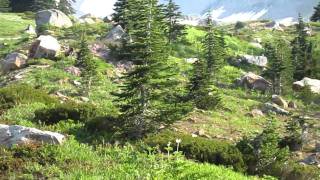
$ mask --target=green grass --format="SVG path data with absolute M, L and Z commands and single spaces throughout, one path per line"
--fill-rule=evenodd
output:
M 0 13 L 0 30 L 1 28 L 0 35 L 0 41 L 1 43 L 1 38 L 20 37 L 22 33 L 26 28 L 29 24 L 34 25 L 34 20 L 29 19 L 25 19 L 21 18 L 24 16 L 23 14 L 7 13 Z
M 4 168 L 7 165 L 12 165 L 19 162 L 19 167 L 13 166 L 7 170 L 3 171 L 0 176 L 12 179 L 16 178 L 21 179 L 47 178 L 52 179 L 120 179 L 171 179 L 201 179 L 236 180 L 247 180 L 260 179 L 256 177 L 248 177 L 225 168 L 207 164 L 200 164 L 186 160 L 182 157 L 177 155 L 172 155 L 168 156 L 163 154 L 146 153 L 142 153 L 129 144 L 123 147 L 104 145 L 100 145 L 96 147 L 81 144 L 71 137 L 66 143 L 61 146 L 52 146 L 21 148 L 14 149 L 10 151 L 7 150 L 3 157 L 7 157 L 0 163 Z M 18 152 L 19 156 L 13 156 Z

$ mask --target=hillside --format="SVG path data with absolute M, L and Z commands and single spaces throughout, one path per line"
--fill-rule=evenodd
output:
M 295 37 L 294 26 L 281 27 L 281 30 L 268 26 L 271 21 L 251 21 L 246 23 L 245 27 L 239 30 L 234 30 L 234 24 L 215 27 L 224 33 L 226 60 L 216 74 L 216 81 L 212 86 L 220 93 L 221 103 L 217 108 L 210 110 L 202 110 L 195 108 L 176 121 L 171 127 L 159 127 L 160 135 L 149 136 L 139 141 L 124 139 L 120 136 L 116 126 L 117 120 L 112 119 L 112 115 L 119 115 L 115 94 L 122 85 L 122 78 L 133 66 L 128 62 L 118 60 L 119 55 L 107 44 L 106 37 L 114 28 L 111 22 L 104 22 L 98 18 L 92 18 L 93 23 L 74 22 L 73 26 L 66 28 L 43 26 L 42 35 L 55 37 L 62 48 L 60 55 L 49 57 L 32 58 L 33 47 L 39 45 L 36 34 L 28 34 L 25 30 L 29 24 L 35 27 L 34 14 L 0 13 L 0 59 L 6 59 L 7 55 L 17 52 L 28 56 L 25 65 L 4 72 L 0 79 L 0 125 L 16 125 L 59 133 L 66 137 L 63 143 L 42 144 L 38 142 L 23 146 L 0 147 L 0 179 L 219 179 L 223 180 L 268 179 L 280 178 L 289 179 L 293 177 L 298 180 L 307 177 L 320 177 L 318 164 L 306 163 L 300 166 L 301 162 L 318 151 L 316 145 L 319 135 L 320 107 L 317 101 L 318 96 L 313 96 L 314 103 L 307 104 L 299 92 L 290 92 L 281 96 L 285 101 L 294 103 L 297 107 L 280 109 L 288 113 L 278 113 L 272 110 L 266 112 L 262 111 L 267 103 L 272 101 L 271 94 L 244 88 L 235 85 L 236 80 L 249 72 L 262 75 L 266 67 L 261 67 L 248 63 L 236 64 L 244 56 L 264 56 L 264 42 L 273 42 L 280 37 L 290 41 Z M 302 118 L 308 126 L 308 137 L 302 150 L 290 153 L 288 159 L 289 167 L 284 168 L 286 172 L 269 173 L 270 176 L 248 172 L 249 167 L 245 162 L 246 155 L 235 146 L 245 137 L 254 137 L 263 133 L 271 118 L 277 126 L 275 130 L 283 139 L 287 134 L 286 125 L 296 118 Z M 182 83 L 178 87 L 186 85 L 192 70 L 194 60 L 198 58 L 201 45 L 206 34 L 206 28 L 187 26 L 185 39 L 174 44 L 170 52 L 169 63 L 178 73 L 172 77 Z M 86 87 L 84 79 L 80 74 L 82 70 L 75 66 L 78 52 L 81 47 L 80 41 L 82 29 L 86 29 L 90 51 L 96 64 L 97 76 L 94 80 L 88 94 L 84 94 Z M 310 25 L 313 33 L 307 38 L 320 45 L 320 23 L 314 23 Z M 320 47 L 314 49 L 316 56 L 320 56 Z M 192 146 L 189 141 L 194 141 L 200 143 Z M 167 135 L 173 133 L 170 137 L 162 136 L 162 132 Z M 4 132 L 0 131 L 0 141 L 4 141 L 1 136 Z M 151 146 L 158 141 L 158 146 Z

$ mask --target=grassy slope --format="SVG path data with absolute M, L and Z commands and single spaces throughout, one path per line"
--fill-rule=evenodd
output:
M 156 154 L 148 155 L 144 153 L 140 153 L 129 146 L 121 148 L 109 146 L 105 147 L 98 146 L 98 147 L 82 144 L 82 143 L 92 139 L 93 134 L 87 134 L 83 129 L 84 124 L 71 121 L 62 122 L 55 125 L 48 126 L 33 121 L 35 111 L 47 107 L 44 103 L 30 102 L 27 104 L 20 104 L 2 114 L 0 118 L 0 123 L 25 125 L 26 126 L 59 132 L 70 136 L 65 144 L 61 146 L 49 146 L 37 148 L 25 149 L 17 156 L 13 154 L 14 150 L 6 151 L 8 154 L 4 155 L 0 162 L 0 166 L 10 168 L 0 173 L 0 177 L 5 177 L 29 179 L 45 177 L 49 178 L 74 179 L 92 179 L 103 178 L 126 179 L 135 179 L 139 178 L 148 179 L 227 179 L 233 180 L 244 179 L 258 179 L 253 177 L 247 177 L 228 169 L 207 164 L 200 164 L 180 158 L 176 159 L 167 159 L 161 155 Z M 50 64 L 51 66 L 43 69 L 29 67 L 20 71 L 24 71 L 24 78 L 19 81 L 9 83 L 25 83 L 35 86 L 40 86 L 50 94 L 58 91 L 75 99 L 79 98 L 77 94 L 81 89 L 72 84 L 72 81 L 80 79 L 64 72 L 63 69 L 73 63 L 72 60 L 63 58 L 59 61 L 55 62 L 48 60 L 38 60 L 37 65 Z M 115 84 L 111 82 L 112 77 L 109 77 L 107 71 L 112 71 L 113 67 L 98 60 L 100 65 L 99 69 L 103 78 L 99 82 L 94 88 L 90 101 L 105 109 L 107 113 L 112 112 L 114 108 L 112 104 L 112 97 L 108 94 L 115 89 Z M 13 37 L 18 36 L 20 31 L 24 29 L 26 25 L 32 23 L 31 20 L 22 20 L 19 15 L 13 14 L 0 14 L 0 26 L 3 31 L 0 37 Z M 18 48 L 22 48 L 25 42 L 17 41 L 9 47 L 5 47 L 6 51 L 2 51 L 3 55 Z M 184 64 L 181 59 L 175 58 L 177 64 Z M 6 77 L 2 76 L 0 81 L 7 81 Z M 189 66 L 181 68 L 187 70 Z M 18 71 L 12 73 L 15 75 Z M 96 137 L 94 139 L 100 139 Z
M 21 37 L 21 32 L 23 32 L 29 24 L 34 25 L 34 20 L 28 19 L 23 19 L 24 15 L 22 14 L 1 13 L 0 14 L 0 27 L 1 31 L 0 34 L 0 38 Z

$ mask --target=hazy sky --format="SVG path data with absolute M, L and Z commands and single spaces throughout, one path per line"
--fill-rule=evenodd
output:
M 78 0 L 76 6 L 79 11 L 85 14 L 90 13 L 91 13 L 97 16 L 101 16 L 103 17 L 112 13 L 113 9 L 113 4 L 114 4 L 116 0 Z M 180 5 L 181 6 L 181 10 L 186 14 L 198 14 L 203 10 L 204 10 L 210 1 L 211 0 L 176 0 L 176 3 Z M 161 2 L 165 2 L 165 0 L 161 0 Z

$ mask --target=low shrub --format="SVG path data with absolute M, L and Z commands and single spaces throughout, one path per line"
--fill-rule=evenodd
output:
M 85 103 L 81 103 L 79 104 L 71 102 L 69 102 L 64 104 L 60 104 L 52 108 L 46 108 L 39 110 L 35 112 L 35 120 L 40 121 L 46 124 L 55 124 L 62 120 L 66 120 L 70 119 L 75 121 L 84 122 L 85 122 L 92 118 L 97 117 L 100 113 L 99 109 L 95 106 L 91 104 Z
M 15 105 L 22 104 L 26 104 L 32 102 L 37 102 L 42 103 L 47 105 L 51 104 L 55 104 L 59 102 L 58 101 L 57 99 L 49 95 L 44 91 L 40 89 L 36 89 L 26 84 L 13 84 L 15 85 L 10 85 L 6 87 L 0 89 L 0 108 L 1 110 L 5 110 L 14 107 Z
M 86 127 L 89 131 L 94 132 L 103 132 L 107 131 L 109 132 L 113 132 L 117 131 L 120 126 L 119 118 L 114 116 L 100 116 L 102 117 L 97 117 L 92 119 L 86 123 Z
M 161 133 L 144 138 L 144 141 L 146 144 L 153 147 L 158 146 L 164 152 L 166 152 L 168 142 L 174 142 L 178 139 L 181 139 L 181 143 L 179 145 L 179 149 L 187 158 L 194 159 L 201 162 L 205 162 L 212 163 L 218 165 L 222 165 L 232 167 L 237 171 L 241 171 L 242 172 L 246 170 L 246 167 L 243 160 L 241 152 L 234 146 L 230 143 L 217 140 L 210 140 L 205 138 L 197 137 L 192 137 L 189 135 L 182 134 L 169 131 L 165 131 Z M 173 149 L 177 149 L 177 145 L 173 145 Z

